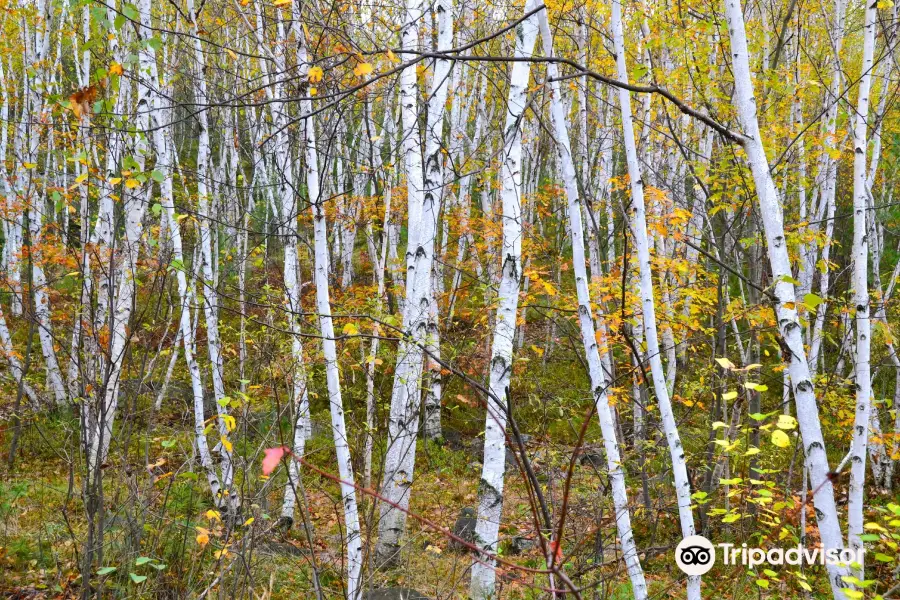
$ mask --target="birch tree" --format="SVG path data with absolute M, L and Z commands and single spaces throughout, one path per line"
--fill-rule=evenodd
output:
M 782 205 L 769 168 L 757 118 L 742 7 L 739 0 L 726 0 L 724 4 L 728 25 L 735 85 L 733 101 L 745 137 L 742 144 L 752 171 L 766 238 L 769 261 L 775 286 L 776 315 L 780 334 L 791 354 L 786 357 L 811 487 L 818 491 L 813 497 L 821 539 L 825 549 L 842 549 L 843 545 L 834 498 L 834 494 L 812 379 L 796 310 L 796 299 L 784 231 Z M 832 565 L 828 567 L 833 594 L 837 598 L 843 598 L 845 568 Z
M 662 364 L 656 324 L 654 292 L 644 199 L 644 190 L 641 168 L 638 160 L 632 121 L 631 98 L 628 90 L 620 88 L 618 92 L 628 173 L 630 181 L 632 221 L 640 275 L 640 294 L 643 311 L 643 329 L 646 342 L 647 358 L 650 364 L 654 390 L 659 406 L 664 434 L 667 441 L 672 464 L 681 531 L 684 538 L 695 534 L 691 497 L 691 491 L 683 447 L 670 401 L 666 377 Z M 611 22 L 618 79 L 624 83 L 628 83 L 629 73 L 626 61 L 621 2 L 613 0 Z M 700 577 L 690 575 L 687 579 L 687 595 L 690 600 L 700 599 Z
M 855 309 L 856 343 L 856 354 L 855 370 L 856 380 L 855 415 L 851 453 L 851 465 L 848 513 L 848 546 L 857 551 L 863 547 L 864 516 L 863 512 L 864 489 L 872 396 L 870 358 L 871 354 L 871 331 L 868 282 L 869 240 L 868 214 L 870 188 L 868 184 L 867 135 L 872 73 L 874 61 L 875 31 L 877 12 L 875 3 L 867 3 L 864 13 L 864 36 L 861 78 L 859 82 L 855 124 L 853 132 L 854 161 L 853 180 L 853 229 L 852 272 L 853 302 Z M 864 563 L 860 552 L 859 567 L 854 569 L 858 579 L 864 579 Z
M 515 35 L 514 63 L 510 71 L 506 117 L 503 130 L 503 162 L 500 170 L 503 232 L 501 251 L 501 276 L 492 342 L 484 443 L 484 458 L 479 489 L 479 499 L 475 529 L 475 541 L 481 549 L 488 552 L 496 552 L 502 510 L 506 453 L 507 402 L 511 395 L 511 379 L 513 367 L 513 344 L 515 336 L 522 268 L 522 131 L 528 99 L 527 90 L 530 74 L 530 63 L 524 60 L 532 55 L 539 28 L 537 14 L 528 17 L 517 27 Z M 496 597 L 496 574 L 492 558 L 483 555 L 472 565 L 470 595 L 476 599 Z M 534 0 L 525 3 L 526 15 L 539 7 Z

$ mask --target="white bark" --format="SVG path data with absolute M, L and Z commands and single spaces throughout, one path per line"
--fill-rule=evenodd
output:
M 820 534 L 824 549 L 842 549 L 843 543 L 836 508 L 814 389 L 795 304 L 796 300 L 784 230 L 782 206 L 767 161 L 757 118 L 749 61 L 743 13 L 740 0 L 725 0 L 725 10 L 729 31 L 735 87 L 734 104 L 746 138 L 743 144 L 754 177 L 767 243 L 767 247 L 777 303 L 776 314 L 781 335 L 793 356 L 786 357 L 797 410 L 797 418 L 802 437 L 811 484 L 817 491 L 813 498 Z M 845 568 L 829 565 L 828 570 L 833 593 L 836 598 L 843 598 L 844 583 L 840 578 L 848 573 Z
M 208 186 L 210 175 L 210 144 L 208 110 L 200 110 L 197 114 L 199 129 L 197 162 L 196 166 L 197 178 L 199 243 L 201 248 L 202 264 L 202 302 L 207 332 L 207 347 L 213 386 L 213 396 L 217 413 L 217 423 L 220 440 L 215 449 L 219 452 L 221 467 L 221 483 L 233 505 L 237 500 L 237 494 L 231 488 L 233 477 L 232 453 L 226 445 L 229 432 L 225 418 L 228 414 L 227 405 L 221 400 L 225 398 L 224 369 L 219 331 L 216 280 L 216 249 L 211 228 L 212 223 L 210 210 L 211 192 Z M 206 55 L 201 43 L 198 24 L 192 0 L 188 0 L 188 11 L 191 21 L 195 68 L 195 93 L 199 102 L 208 102 L 210 98 L 207 88 L 206 73 Z
M 424 193 L 423 173 L 417 121 L 418 89 L 414 65 L 401 72 L 400 95 L 404 159 L 407 179 L 408 229 L 406 295 L 403 307 L 403 330 L 410 339 L 404 339 L 399 345 L 391 401 L 388 434 L 388 442 L 381 493 L 387 500 L 407 509 L 413 477 L 418 426 L 423 352 L 422 347 L 426 339 L 431 297 L 430 287 L 438 208 L 434 194 Z M 380 508 L 379 537 L 376 549 L 376 562 L 383 565 L 396 562 L 400 548 L 400 540 L 405 530 L 406 514 L 387 503 L 382 503 Z M 401 35 L 402 48 L 415 51 L 418 45 L 418 23 L 423 13 L 421 0 L 408 0 Z
M 635 145 L 630 94 L 627 90 L 619 89 L 619 104 L 621 112 L 627 164 L 631 187 L 635 242 L 640 273 L 640 292 L 643 311 L 644 332 L 646 339 L 647 357 L 650 363 L 652 379 L 672 462 L 681 531 L 684 538 L 695 534 L 691 502 L 691 491 L 683 448 L 669 396 L 666 378 L 661 359 L 657 330 L 654 295 L 646 220 L 642 174 Z M 618 79 L 627 82 L 629 76 L 626 61 L 621 2 L 613 0 L 612 11 L 612 28 Z M 700 577 L 687 577 L 687 597 L 691 600 L 700 599 Z
M 425 151 L 424 184 L 425 204 L 439 208 L 444 186 L 443 145 L 444 116 L 453 61 L 438 58 L 435 62 L 432 90 L 428 101 L 428 113 L 425 135 L 426 146 Z M 428 289 L 429 296 L 428 305 L 429 309 L 426 340 L 426 347 L 431 358 L 427 361 L 429 374 L 424 399 L 424 434 L 427 439 L 435 440 L 441 438 L 441 405 L 442 381 L 440 356 L 439 310 L 434 296 L 440 292 L 439 273 L 436 263 L 432 262 L 432 282 Z M 453 44 L 453 0 L 437 0 L 435 7 L 438 23 L 437 52 L 450 49 Z
M 504 129 L 503 162 L 500 169 L 503 233 L 501 255 L 502 264 L 491 353 L 489 388 L 491 395 L 487 400 L 487 412 L 485 422 L 484 459 L 479 490 L 479 503 L 474 539 L 479 547 L 489 552 L 496 552 L 502 510 L 506 451 L 507 400 L 513 367 L 513 351 L 522 268 L 521 254 L 522 240 L 521 204 L 522 178 L 522 128 L 527 100 L 527 90 L 530 74 L 530 63 L 521 59 L 532 56 L 539 28 L 538 15 L 531 15 L 515 29 L 515 59 L 510 74 L 510 84 Z M 482 556 L 472 565 L 470 596 L 477 600 L 496 597 L 494 561 Z M 538 0 L 528 0 L 524 9 L 526 13 L 538 7 Z
M 303 101 L 302 109 L 306 117 L 305 126 L 305 147 L 307 171 L 307 182 L 314 224 L 315 265 L 314 269 L 317 309 L 323 346 L 332 427 L 339 471 L 342 502 L 345 517 L 347 572 L 347 599 L 357 600 L 361 593 L 362 546 L 353 470 L 344 416 L 334 330 L 331 316 L 328 271 L 327 224 L 319 186 L 318 160 L 315 143 L 315 131 L 309 101 Z
M 852 258 L 852 283 L 856 330 L 856 404 L 851 453 L 851 465 L 848 498 L 848 547 L 857 551 L 865 545 L 860 537 L 864 531 L 864 492 L 872 394 L 870 358 L 871 352 L 871 331 L 868 280 L 869 239 L 867 221 L 869 188 L 867 180 L 867 132 L 875 40 L 876 6 L 875 2 L 867 2 L 865 10 L 862 72 L 858 87 L 858 95 L 853 135 L 854 157 L 853 191 L 854 215 Z M 857 578 L 863 579 L 864 567 L 861 552 L 859 558 L 859 568 L 854 568 Z
M 568 203 L 568 215 L 572 235 L 573 263 L 578 304 L 579 323 L 590 375 L 592 393 L 595 401 L 606 453 L 608 474 L 612 491 L 617 531 L 635 600 L 648 598 L 647 586 L 638 555 L 631 524 L 624 469 L 622 465 L 612 412 L 607 394 L 608 385 L 599 353 L 585 262 L 584 228 L 581 220 L 582 210 L 568 128 L 566 123 L 559 81 L 552 81 L 558 77 L 557 66 L 551 62 L 547 68 L 547 76 L 551 82 L 551 113 L 556 141 Z M 553 56 L 552 39 L 546 9 L 538 14 L 545 56 Z
M 302 310 L 300 296 L 297 219 L 299 211 L 295 194 L 289 144 L 283 136 L 276 134 L 277 142 L 276 159 L 282 180 L 286 184 L 280 187 L 282 216 L 285 234 L 284 254 L 285 308 L 288 315 L 291 335 L 293 364 L 291 396 L 295 417 L 292 450 L 298 456 L 303 456 L 310 422 L 308 393 L 302 349 L 300 322 Z M 281 516 L 292 521 L 296 498 L 296 489 L 300 474 L 298 461 L 290 461 L 288 469 L 288 483 L 286 487 Z M 300 4 L 296 2 L 293 6 L 294 13 L 293 28 L 297 46 L 296 57 L 302 75 L 308 72 L 308 59 L 303 34 L 300 28 Z M 287 105 L 282 103 L 278 108 L 276 127 L 281 128 Z M 306 125 L 306 134 L 315 135 L 310 121 Z M 308 170 L 317 169 L 317 164 L 313 167 L 307 166 Z M 306 144 L 315 144 L 315 137 Z M 277 85 L 278 93 L 282 93 L 281 86 Z M 318 186 L 317 170 L 315 178 Z
M 838 108 L 843 76 L 840 55 L 843 42 L 846 0 L 835 0 L 835 9 L 834 22 L 829 32 L 834 44 L 832 71 L 832 78 L 825 99 L 827 106 L 824 118 L 825 124 L 825 150 L 822 154 L 819 169 L 819 178 L 818 203 L 812 203 L 817 223 L 813 228 L 814 233 L 818 231 L 818 222 L 825 218 L 825 239 L 821 257 L 823 268 L 820 278 L 820 295 L 823 301 L 817 308 L 810 338 L 809 364 L 812 380 L 817 372 L 820 360 L 824 326 L 828 305 L 827 301 L 830 289 L 830 255 L 833 236 L 838 164 L 829 152 L 835 151 L 838 145 L 835 140 L 837 126 Z M 808 263 L 814 266 L 816 245 L 812 245 L 809 249 Z
M 157 157 L 156 168 L 162 175 L 159 200 L 166 218 L 174 258 L 172 268 L 175 273 L 180 303 L 179 329 L 192 389 L 194 420 L 194 439 L 201 465 L 206 475 L 214 502 L 221 507 L 225 505 L 222 486 L 211 455 L 205 430 L 206 424 L 203 387 L 200 368 L 195 355 L 195 330 L 191 321 L 191 307 L 193 303 L 193 294 L 189 288 L 179 222 L 175 211 L 172 178 L 171 173 L 176 161 L 172 128 L 167 119 L 172 113 L 172 108 L 161 94 L 153 94 L 153 109 L 150 113 L 153 120 L 152 137 Z M 149 2 L 144 0 L 141 4 L 142 27 L 151 27 Z M 151 80 L 159 82 L 155 62 L 148 64 Z

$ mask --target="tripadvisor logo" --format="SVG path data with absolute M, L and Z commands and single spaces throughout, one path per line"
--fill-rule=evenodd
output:
M 678 566 L 683 572 L 690 576 L 699 576 L 708 572 L 713 566 L 715 562 L 715 550 L 713 544 L 705 537 L 697 535 L 693 535 L 685 538 L 677 545 L 675 552 L 675 559 Z
M 786 564 L 791 565 L 842 565 L 863 564 L 865 549 L 810 549 L 799 546 L 787 549 L 777 548 L 766 549 L 760 548 L 749 548 L 745 543 L 738 547 L 730 543 L 716 544 L 721 550 L 724 565 L 742 565 L 752 569 L 761 564 L 778 566 Z M 715 547 L 706 537 L 695 535 L 683 539 L 675 549 L 675 563 L 688 576 L 699 576 L 708 572 L 716 562 Z

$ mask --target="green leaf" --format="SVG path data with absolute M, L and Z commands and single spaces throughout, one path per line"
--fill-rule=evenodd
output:
M 165 180 L 165 176 L 161 171 L 154 169 L 151 173 L 151 178 L 155 181 L 159 183 L 163 182 Z
M 768 580 L 763 579 L 759 579 L 755 581 L 756 585 L 762 588 L 767 589 L 770 585 Z
M 147 576 L 139 575 L 136 574 L 132 572 L 133 573 L 129 573 L 130 578 L 131 578 L 134 583 L 139 584 L 143 582 L 147 579 Z
M 158 203 L 154 203 L 151 208 L 151 211 L 154 216 L 159 217 L 162 211 L 162 206 Z
M 800 282 L 788 275 L 783 275 L 777 279 L 780 282 L 787 282 L 792 284 L 796 286 L 801 284 L 800 283 Z
M 117 569 L 117 567 L 111 566 L 106 566 L 108 567 L 103 567 L 97 570 L 97 575 L 103 576 L 115 572 Z
M 140 557 L 139 557 L 135 560 L 135 564 L 139 566 L 143 565 L 151 561 L 152 560 L 150 557 L 142 556 Z
M 135 6 L 129 3 L 126 3 L 123 8 L 122 12 L 127 18 L 135 21 L 139 20 L 140 16 Z
M 160 445 L 164 448 L 169 448 L 173 447 L 176 443 L 176 441 L 174 440 L 163 440 Z
M 809 293 L 804 296 L 804 303 L 809 309 L 813 310 L 825 301 L 819 296 L 813 293 Z
M 881 553 L 876 553 L 874 557 L 877 561 L 886 563 L 895 561 L 894 560 L 894 559 L 888 555 Z

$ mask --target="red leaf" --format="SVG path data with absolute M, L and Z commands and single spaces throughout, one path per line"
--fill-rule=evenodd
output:
M 265 457 L 262 463 L 262 468 L 263 474 L 268 475 L 272 473 L 288 449 L 284 447 L 278 447 L 276 448 L 270 448 L 265 450 Z
M 562 561 L 563 557 L 563 553 L 562 549 L 556 540 L 552 540 L 549 544 L 549 549 L 550 547 L 551 552 L 554 556 L 554 561 Z

